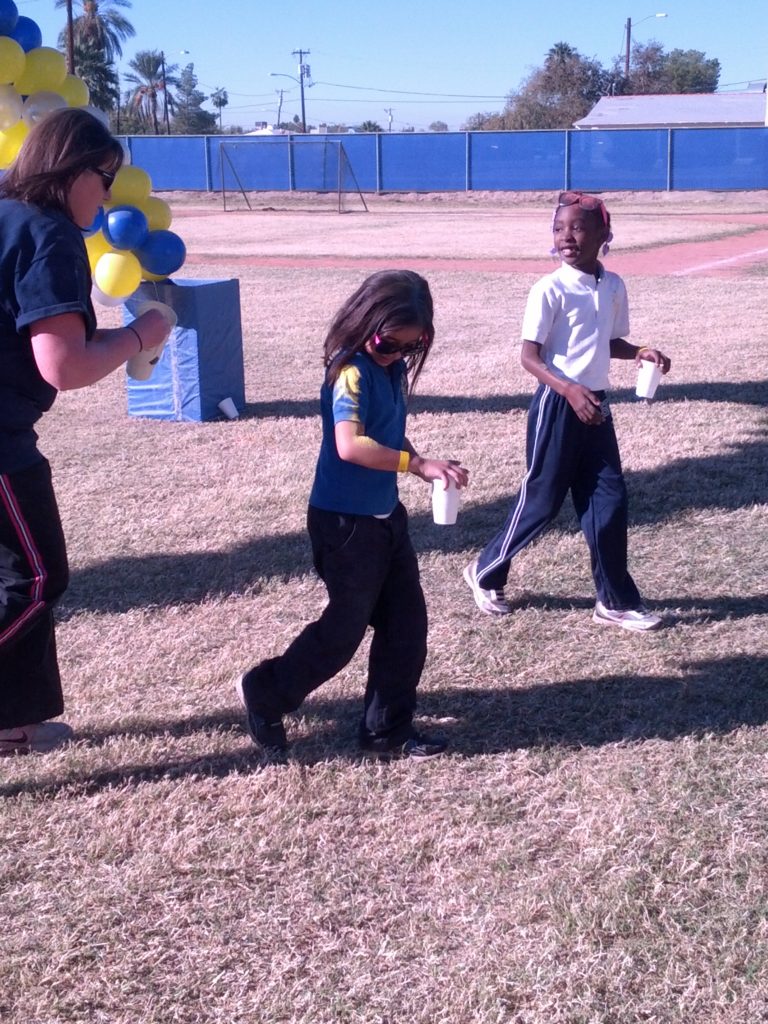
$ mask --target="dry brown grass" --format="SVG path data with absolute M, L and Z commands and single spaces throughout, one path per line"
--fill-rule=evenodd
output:
M 324 601 L 312 572 L 302 523 L 318 440 L 319 347 L 329 316 L 363 275 L 348 269 L 274 269 L 220 265 L 196 268 L 200 276 L 241 278 L 248 414 L 237 423 L 171 424 L 128 419 L 119 375 L 86 392 L 62 395 L 40 431 L 52 462 L 69 541 L 74 580 L 60 608 L 59 638 L 70 720 L 82 737 L 76 746 L 49 756 L 0 761 L 3 838 L 0 860 L 6 926 L 0 963 L 0 1018 L 12 1024 L 200 1024 L 400 1024 L 636 1024 L 750 1024 L 764 1018 L 768 991 L 768 692 L 766 552 L 766 380 L 761 279 L 631 278 L 634 340 L 661 345 L 674 357 L 673 373 L 651 407 L 633 400 L 631 365 L 615 365 L 613 404 L 631 493 L 631 566 L 650 604 L 668 614 L 669 628 L 644 638 L 594 627 L 586 550 L 570 511 L 512 566 L 513 617 L 498 621 L 476 614 L 460 569 L 499 523 L 522 471 L 525 409 L 533 387 L 517 363 L 517 332 L 530 276 L 440 271 L 430 274 L 438 312 L 438 342 L 411 416 L 409 434 L 421 451 L 464 459 L 473 478 L 456 528 L 433 526 L 423 483 L 404 481 L 431 617 L 430 655 L 423 682 L 419 720 L 450 735 L 452 755 L 424 766 L 363 764 L 354 752 L 365 652 L 290 720 L 294 751 L 288 765 L 269 764 L 252 752 L 229 681 L 234 671 L 283 647 Z M 424 224 L 416 203 L 399 216 L 404 255 Z M 323 216 L 310 230 L 334 245 L 345 220 Z M 470 236 L 480 236 L 493 219 L 464 214 Z M 198 220 L 189 217 L 182 230 L 194 253 Z M 259 251 L 259 214 L 250 227 L 252 251 Z M 527 221 L 514 233 L 534 249 Z M 464 256 L 463 232 L 445 246 Z M 646 212 L 637 199 L 627 232 Z M 691 238 L 711 226 L 690 218 Z

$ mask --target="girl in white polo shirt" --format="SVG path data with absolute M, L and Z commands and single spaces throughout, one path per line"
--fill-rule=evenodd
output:
M 626 290 L 621 277 L 606 270 L 597 257 L 611 239 L 609 214 L 600 198 L 571 191 L 560 194 L 552 224 L 555 254 L 562 260 L 559 268 L 536 283 L 529 294 L 523 324 L 522 365 L 540 382 L 529 411 L 527 442 L 527 471 L 504 527 L 463 572 L 479 609 L 488 614 L 507 614 L 512 610 L 504 595 L 511 559 L 554 520 L 569 490 L 589 548 L 597 598 L 593 621 L 639 632 L 660 627 L 661 619 L 647 611 L 627 567 L 627 495 L 612 418 L 606 397 L 611 358 L 653 361 L 667 374 L 671 361 L 657 349 L 635 346 L 623 339 L 629 328 Z

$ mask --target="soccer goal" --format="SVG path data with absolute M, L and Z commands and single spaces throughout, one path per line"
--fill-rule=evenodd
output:
M 289 135 L 273 137 L 259 137 L 220 143 L 219 149 L 221 182 L 224 209 L 289 209 L 324 210 L 343 213 L 368 209 L 342 140 Z M 265 193 L 270 193 L 266 206 L 262 202 Z

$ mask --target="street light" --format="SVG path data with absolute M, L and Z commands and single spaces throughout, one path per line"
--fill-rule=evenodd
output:
M 297 83 L 300 87 L 301 107 L 301 118 L 302 132 L 306 133 L 305 99 L 304 88 L 304 80 L 311 78 L 311 71 L 309 65 L 303 64 L 299 64 L 299 78 L 287 74 L 270 72 L 270 77 L 286 77 Z M 302 51 L 302 55 L 309 52 L 310 51 Z M 308 88 L 313 83 L 308 83 Z
M 625 31 L 626 35 L 625 64 L 625 78 L 629 79 L 631 41 L 632 21 L 628 16 L 626 23 L 626 27 Z M 654 18 L 665 18 L 669 15 L 665 13 L 658 13 L 654 14 L 650 14 L 634 24 L 639 25 L 645 21 Z

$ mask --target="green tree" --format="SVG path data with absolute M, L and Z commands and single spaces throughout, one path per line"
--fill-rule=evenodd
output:
M 667 55 L 664 70 L 664 91 L 671 93 L 711 93 L 717 90 L 721 69 L 718 59 L 707 59 L 702 51 L 674 49 Z
M 104 52 L 90 45 L 78 43 L 74 47 L 74 74 L 87 84 L 90 94 L 90 104 L 104 111 L 111 111 L 115 109 L 120 98 L 118 74 L 114 65 L 106 61 Z
M 448 132 L 448 125 L 443 121 L 433 121 L 429 126 L 429 131 L 434 132 Z
M 561 42 L 551 47 L 541 68 L 535 69 L 517 92 L 510 95 L 504 113 L 505 127 L 509 129 L 555 129 L 569 128 L 589 111 L 599 98 L 608 91 L 611 76 L 598 61 L 583 56 L 569 44 Z
M 381 126 L 376 122 L 371 120 L 367 120 L 358 125 L 357 131 L 361 133 L 381 133 L 383 130 Z
M 460 127 L 460 131 L 494 131 L 507 130 L 508 126 L 503 113 L 495 112 L 487 112 L 471 115 Z
M 219 120 L 219 131 L 222 132 L 222 111 L 224 107 L 228 105 L 228 94 L 226 89 L 217 87 L 211 95 L 210 97 L 210 101 L 217 111 Z
M 130 72 L 125 74 L 125 80 L 134 85 L 129 102 L 130 108 L 144 126 L 151 126 L 154 134 L 160 134 L 158 114 L 163 115 L 166 103 L 170 115 L 174 110 L 176 101 L 169 89 L 178 87 L 178 79 L 174 73 L 178 70 L 177 65 L 165 65 L 165 71 L 163 75 L 163 55 L 161 51 L 147 50 L 137 52 L 135 58 L 129 62 Z
M 194 66 L 191 62 L 181 72 L 176 83 L 176 95 L 174 100 L 175 114 L 173 121 L 173 131 L 177 134 L 210 134 L 216 132 L 216 118 L 214 114 L 201 108 L 207 97 L 197 89 L 198 80 L 194 72 Z
M 613 92 L 629 95 L 697 93 L 711 93 L 717 90 L 720 73 L 720 62 L 716 59 L 707 59 L 703 51 L 675 49 L 667 53 L 658 41 L 652 40 L 645 44 L 636 44 L 632 46 L 628 79 L 624 78 L 623 67 L 618 60 L 614 65 L 613 73 L 616 86 Z
M 122 43 L 135 35 L 135 28 L 117 8 L 130 9 L 132 5 L 130 0 L 73 0 L 73 7 L 81 12 L 73 20 L 73 35 L 75 45 L 87 46 L 103 53 L 107 63 L 114 63 L 116 57 L 122 56 Z M 66 45 L 66 27 L 59 35 L 59 47 L 63 49 Z M 66 8 L 68 0 L 56 0 L 55 8 Z

